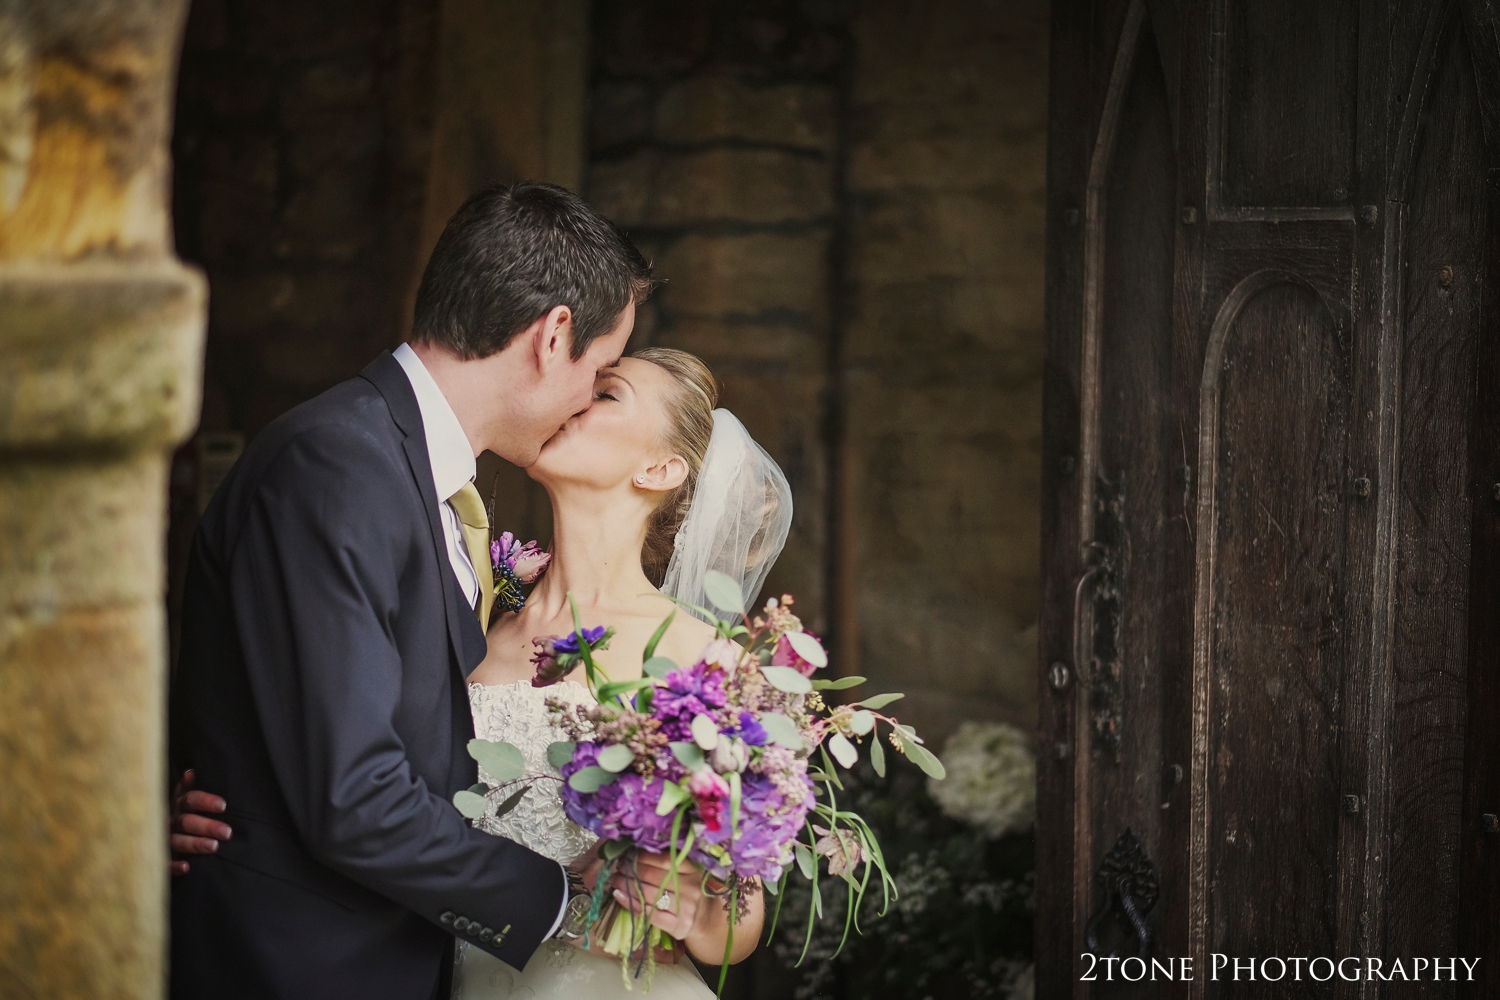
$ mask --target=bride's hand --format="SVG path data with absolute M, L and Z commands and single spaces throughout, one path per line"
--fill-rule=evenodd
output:
M 637 914 L 649 909 L 651 923 L 684 944 L 689 952 L 700 961 L 716 964 L 723 960 L 730 932 L 726 898 L 704 892 L 704 871 L 693 862 L 683 861 L 673 882 L 670 857 L 662 854 L 645 853 L 639 856 L 636 867 L 640 882 L 617 872 L 612 881 L 615 900 Z M 762 900 L 757 886 L 743 901 L 749 906 L 743 917 L 737 920 L 733 932 L 733 953 L 729 956 L 731 964 L 741 961 L 753 951 L 760 936 L 764 914 Z M 644 889 L 644 907 L 641 897 Z
M 714 904 L 704 899 L 702 888 L 703 870 L 693 862 L 682 861 L 674 883 L 670 858 L 663 854 L 641 853 L 634 867 L 640 881 L 618 872 L 614 875 L 612 883 L 615 900 L 639 915 L 643 909 L 641 894 L 645 895 L 644 908 L 649 909 L 651 923 L 676 939 L 686 941 L 695 929 L 701 914 Z
M 181 875 L 189 871 L 189 863 L 185 856 L 216 853 L 219 842 L 231 839 L 232 829 L 228 824 L 214 820 L 199 813 L 223 813 L 227 807 L 224 798 L 195 788 L 195 772 L 190 769 L 183 774 L 174 790 L 171 803 L 169 846 L 171 855 L 170 871 L 172 875 Z

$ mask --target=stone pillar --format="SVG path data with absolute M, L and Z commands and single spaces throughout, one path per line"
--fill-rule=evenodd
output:
M 163 823 L 165 651 L 162 602 L 166 452 L 190 431 L 198 412 L 205 288 L 200 277 L 175 261 L 168 233 L 170 98 L 185 0 L 10 0 L 0 4 L 0 762 L 0 996 L 20 998 L 159 998 L 164 988 L 166 849 Z

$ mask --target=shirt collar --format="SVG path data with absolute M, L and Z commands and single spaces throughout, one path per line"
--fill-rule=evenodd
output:
M 445 502 L 476 475 L 476 462 L 470 442 L 446 398 L 418 355 L 408 344 L 403 343 L 392 354 L 406 373 L 415 394 L 423 424 L 434 484 L 439 504 Z

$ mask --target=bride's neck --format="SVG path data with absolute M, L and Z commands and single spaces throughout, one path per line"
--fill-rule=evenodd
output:
M 641 554 L 646 532 L 647 509 L 641 503 L 621 502 L 620 496 L 569 492 L 552 497 L 553 523 L 552 561 L 527 602 L 549 617 L 565 609 L 569 591 L 575 596 L 581 610 L 601 605 L 617 605 L 654 590 L 641 567 Z

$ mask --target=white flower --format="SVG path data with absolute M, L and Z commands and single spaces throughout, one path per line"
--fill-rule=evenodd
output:
M 976 827 L 992 837 L 1027 828 L 1035 821 L 1036 801 L 1036 763 L 1029 736 L 1016 726 L 1005 723 L 967 721 L 961 724 L 948 741 L 941 759 L 947 771 L 945 781 L 928 780 L 929 792 L 946 814 Z
M 1035 994 L 1034 964 L 1026 964 L 1023 969 L 1019 967 L 1006 984 L 1007 1000 L 1034 1000 Z

